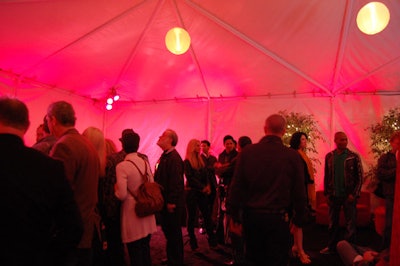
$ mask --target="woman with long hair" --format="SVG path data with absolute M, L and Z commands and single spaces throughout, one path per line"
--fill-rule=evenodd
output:
M 292 136 L 290 143 L 290 147 L 298 151 L 304 163 L 305 188 L 307 197 L 307 207 L 310 208 L 308 197 L 308 185 L 314 183 L 314 172 L 313 167 L 311 161 L 308 157 L 305 152 L 307 145 L 307 141 L 308 137 L 306 133 L 302 132 L 295 132 Z M 291 223 L 291 232 L 293 236 L 294 241 L 292 248 L 292 252 L 294 256 L 298 257 L 298 258 L 302 264 L 310 264 L 311 262 L 310 256 L 306 254 L 303 248 L 303 232 L 302 228 L 298 227 Z
M 186 201 L 188 217 L 187 224 L 187 228 L 190 239 L 190 245 L 192 250 L 196 250 L 198 247 L 197 241 L 194 230 L 197 209 L 199 209 L 203 217 L 210 247 L 214 247 L 217 245 L 215 235 L 213 231 L 211 216 L 211 211 L 209 208 L 207 196 L 211 193 L 211 190 L 207 175 L 207 170 L 204 163 L 200 155 L 200 140 L 194 139 L 189 141 L 184 162 L 184 170 L 186 178 L 186 186 L 188 191 Z
M 105 138 L 103 132 L 99 129 L 95 127 L 87 127 L 82 134 L 84 136 L 88 138 L 95 148 L 98 154 L 100 161 L 100 177 L 104 177 L 105 173 L 106 163 L 106 147 Z

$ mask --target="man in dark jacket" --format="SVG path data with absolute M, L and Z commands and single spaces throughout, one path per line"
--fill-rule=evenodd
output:
M 66 170 L 67 181 L 68 179 L 74 192 L 74 196 L 80 210 L 84 226 L 84 231 L 75 253 L 71 255 L 70 259 L 74 261 L 73 265 L 84 265 L 91 266 L 93 257 L 92 252 L 92 246 L 96 225 L 99 221 L 99 217 L 96 212 L 96 208 L 98 200 L 98 181 L 100 174 L 100 165 L 98 153 L 91 142 L 85 137 L 80 134 L 75 127 L 76 118 L 74 110 L 70 103 L 63 101 L 58 101 L 49 105 L 46 118 L 50 131 L 57 139 L 57 141 L 50 152 L 50 156 L 63 162 Z
M 295 226 L 301 227 L 306 206 L 306 195 L 304 185 L 304 170 L 300 155 L 294 150 L 284 146 L 282 140 L 286 127 L 286 120 L 280 115 L 275 114 L 267 117 L 264 129 L 266 136 L 258 143 L 249 145 L 239 154 L 227 201 L 227 213 L 230 214 L 235 226 L 239 223 L 243 224 L 244 235 L 246 246 L 246 260 L 252 265 L 287 265 L 290 245 L 289 212 L 292 208 L 294 216 L 291 220 Z M 243 211 L 243 217 L 240 216 Z
M 183 242 L 181 226 L 182 217 L 184 209 L 184 178 L 183 180 L 184 166 L 181 157 L 175 148 L 178 141 L 178 137 L 175 131 L 168 129 L 160 136 L 157 145 L 164 151 L 157 164 L 155 174 L 153 179 L 163 187 L 163 193 L 165 204 L 160 216 L 162 229 L 166 238 L 167 260 L 168 265 L 183 265 Z
M 0 98 L 0 207 L 2 214 L 0 221 L 0 238 L 4 244 L 0 250 L 0 265 L 17 265 L 21 266 L 28 265 L 64 265 L 66 254 L 75 249 L 81 237 L 83 228 L 81 217 L 70 186 L 66 178 L 62 162 L 53 159 L 34 149 L 26 147 L 23 142 L 23 138 L 29 126 L 28 110 L 24 103 L 16 99 L 6 98 Z
M 351 151 L 347 148 L 348 140 L 345 132 L 335 132 L 334 141 L 337 148 L 326 155 L 325 160 L 324 185 L 324 194 L 327 198 L 329 209 L 329 216 L 330 220 L 329 227 L 329 237 L 328 246 L 320 251 L 321 254 L 330 254 L 335 252 L 336 246 L 339 240 L 339 235 L 340 231 L 339 222 L 340 212 L 343 205 L 345 218 L 347 222 L 345 239 L 351 243 L 355 241 L 356 227 L 356 203 L 360 193 L 363 177 L 363 173 L 361 161 L 359 155 Z

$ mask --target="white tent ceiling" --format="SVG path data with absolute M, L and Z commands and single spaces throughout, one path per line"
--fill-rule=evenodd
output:
M 50 102 L 62 99 L 72 102 L 78 115 L 77 127 L 81 130 L 88 126 L 96 126 L 103 129 L 107 137 L 117 141 L 123 128 L 133 128 L 142 135 L 141 149 L 150 156 L 153 164 L 161 152 L 155 146 L 156 139 L 164 129 L 169 127 L 175 129 L 180 137 L 179 150 L 183 158 L 188 140 L 194 137 L 209 139 L 217 152 L 222 150 L 221 140 L 225 134 L 232 134 L 236 139 L 241 135 L 250 135 L 255 142 L 262 136 L 262 123 L 268 114 L 284 109 L 314 115 L 326 142 L 318 144 L 319 160 L 323 161 L 324 154 L 333 147 L 331 139 L 334 130 L 343 130 L 348 134 L 351 148 L 357 151 L 368 161 L 372 161 L 367 134 L 364 129 L 371 123 L 378 121 L 389 108 L 398 106 L 400 91 L 400 0 L 383 0 L 391 12 L 391 19 L 387 28 L 380 33 L 372 36 L 361 33 L 356 26 L 357 11 L 369 1 L 362 0 L 175 0 L 1 0 L 0 8 L 0 94 L 14 95 L 23 99 L 31 110 L 32 127 L 27 135 L 27 144 L 34 143 L 34 130 L 41 120 Z M 164 42 L 165 33 L 176 25 L 188 30 L 193 44 L 185 55 L 176 56 L 167 51 Z M 121 96 L 121 100 L 111 112 L 104 112 L 105 100 L 113 86 Z
M 357 28 L 355 20 L 358 10 L 369 1 L 344 0 L 326 1 L 314 0 L 302 1 L 284 0 L 278 1 L 256 0 L 125 0 L 111 1 L 88 0 L 84 1 L 38 0 L 0 1 L 0 81 L 4 86 L 20 87 L 32 85 L 54 87 L 92 99 L 104 99 L 112 87 L 116 87 L 123 100 L 136 102 L 194 98 L 232 97 L 298 94 L 309 94 L 321 96 L 334 96 L 341 93 L 398 93 L 400 89 L 400 1 L 382 1 L 390 8 L 391 20 L 386 30 L 376 35 L 371 36 L 361 33 Z M 186 28 L 192 39 L 191 49 L 186 54 L 178 56 L 171 54 L 165 48 L 164 39 L 166 32 L 175 25 Z

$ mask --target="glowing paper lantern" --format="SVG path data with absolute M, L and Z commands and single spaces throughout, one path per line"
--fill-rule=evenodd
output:
M 172 53 L 176 55 L 179 55 L 184 53 L 189 49 L 191 41 L 190 37 L 187 31 L 184 29 L 177 27 L 170 29 L 167 33 L 165 37 L 165 43 L 168 50 Z
M 377 2 L 370 2 L 361 8 L 357 16 L 357 24 L 359 29 L 364 33 L 370 35 L 376 34 L 380 32 L 385 29 L 389 22 L 390 18 L 390 14 L 388 9 L 383 3 Z

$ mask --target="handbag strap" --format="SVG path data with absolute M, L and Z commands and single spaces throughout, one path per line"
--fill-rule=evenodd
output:
M 143 158 L 143 160 L 145 164 L 145 173 L 143 174 L 139 168 L 136 163 L 135 163 L 131 160 L 127 160 L 129 159 L 125 160 L 126 161 L 127 161 L 133 164 L 136 168 L 140 174 L 142 178 L 143 182 L 143 183 L 148 182 L 149 182 L 149 180 L 147 174 L 147 164 L 145 160 Z M 137 199 L 137 196 L 136 196 L 132 193 L 128 187 L 127 188 L 128 192 L 136 199 Z

